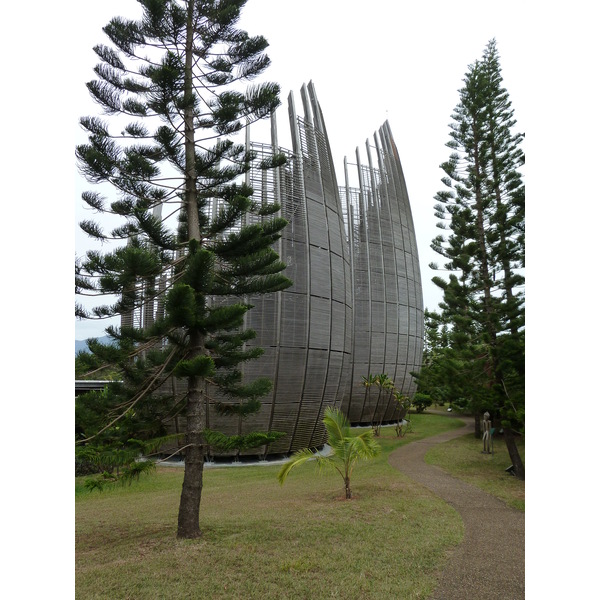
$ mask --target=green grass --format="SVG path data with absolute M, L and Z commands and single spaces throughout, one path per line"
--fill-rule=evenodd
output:
M 464 529 L 459 515 L 447 504 L 388 465 L 386 456 L 400 445 L 458 426 L 457 421 L 434 415 L 413 415 L 413 432 L 399 441 L 392 427 L 383 428 L 380 440 L 383 451 L 379 458 L 358 465 L 352 478 L 353 500 L 343 501 L 343 480 L 334 471 L 318 475 L 312 463 L 296 469 L 282 487 L 276 480 L 279 465 L 206 469 L 201 511 L 202 539 L 191 541 L 176 539 L 176 521 L 183 469 L 163 467 L 129 487 L 91 494 L 76 489 L 76 597 L 83 599 L 236 599 L 240 598 L 315 599 L 333 598 L 356 599 L 386 598 L 405 599 L 427 598 L 435 585 L 434 572 L 443 565 L 447 551 L 461 541 Z
M 519 510 L 525 511 L 525 482 L 507 474 L 504 470 L 512 464 L 504 441 L 500 438 L 494 440 L 494 453 L 490 455 L 482 453 L 483 445 L 482 441 L 470 434 L 465 436 L 440 444 L 428 451 L 425 457 L 427 463 L 439 466 L 457 478 L 472 484 L 503 501 L 510 506 Z M 524 439 L 520 438 L 517 443 L 521 457 L 525 462 L 525 446 Z

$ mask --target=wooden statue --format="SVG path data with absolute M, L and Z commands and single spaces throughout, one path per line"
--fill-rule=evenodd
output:
M 491 423 L 490 414 L 486 411 L 483 417 L 483 453 L 491 454 L 490 453 Z

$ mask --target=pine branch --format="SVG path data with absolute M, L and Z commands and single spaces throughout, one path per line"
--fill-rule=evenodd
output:
M 105 426 L 93 435 L 83 439 L 76 441 L 76 445 L 84 444 L 98 437 L 102 433 L 111 427 L 120 420 L 140 401 L 148 394 L 159 377 L 164 371 L 168 363 L 168 360 L 162 367 L 151 379 L 144 389 L 137 393 L 127 405 L 127 408 Z M 176 353 L 175 349 L 171 351 L 169 358 L 172 358 Z

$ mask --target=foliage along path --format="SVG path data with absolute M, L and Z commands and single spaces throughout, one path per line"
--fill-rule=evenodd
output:
M 471 485 L 458 480 L 438 467 L 426 464 L 424 458 L 427 451 L 435 445 L 474 432 L 474 420 L 460 416 L 468 424 L 461 428 L 403 446 L 391 453 L 388 463 L 418 483 L 423 485 L 447 502 L 459 513 L 464 523 L 464 537 L 462 543 L 452 553 L 442 572 L 438 574 L 438 586 L 429 600 L 463 600 L 467 598 L 482 600 L 519 600 L 525 597 L 525 517 L 523 512 L 508 507 L 501 501 Z

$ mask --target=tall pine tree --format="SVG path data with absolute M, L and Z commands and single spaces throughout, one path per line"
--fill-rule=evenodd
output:
M 482 59 L 469 66 L 452 119 L 449 147 L 454 151 L 443 165 L 445 190 L 436 195 L 435 214 L 441 219 L 440 226 L 451 234 L 435 237 L 432 247 L 447 260 L 443 267 L 451 273 L 448 281 L 438 276 L 433 280 L 445 293 L 438 318 L 449 325 L 447 359 L 471 374 L 464 382 L 463 396 L 471 400 L 471 409 L 478 413 L 487 408 L 501 421 L 505 439 L 517 476 L 524 479 L 524 467 L 513 435 L 524 428 L 524 216 L 524 186 L 518 169 L 525 163 L 520 146 L 524 135 L 512 132 L 516 123 L 507 91 L 503 87 L 496 42 L 492 39 L 486 47 Z M 482 381 L 486 394 L 481 393 Z
M 76 417 L 78 454 L 114 468 L 110 479 L 132 478 L 148 464 L 135 459 L 169 440 L 168 424 L 177 413 L 185 414 L 185 471 L 178 518 L 178 537 L 189 538 L 200 536 L 199 513 L 206 446 L 225 449 L 255 447 L 275 441 L 279 433 L 258 433 L 229 437 L 206 427 L 207 401 L 221 413 L 241 419 L 261 408 L 259 398 L 270 390 L 269 380 L 242 381 L 242 362 L 260 357 L 261 350 L 244 346 L 256 334 L 244 329 L 244 315 L 251 307 L 244 299 L 251 295 L 275 292 L 292 284 L 280 273 L 285 267 L 272 247 L 287 221 L 277 216 L 278 205 L 264 206 L 252 199 L 252 189 L 241 180 L 255 162 L 255 155 L 236 140 L 236 135 L 252 122 L 267 116 L 279 103 L 279 86 L 272 83 L 248 84 L 269 66 L 264 37 L 252 37 L 236 27 L 246 0 L 138 0 L 143 13 L 139 21 L 114 17 L 104 30 L 111 43 L 93 48 L 101 60 L 87 89 L 111 120 L 83 117 L 80 124 L 88 133 L 88 143 L 76 147 L 80 170 L 91 184 L 110 184 L 119 194 L 111 203 L 97 191 L 83 193 L 83 201 L 100 213 L 120 216 L 125 222 L 106 234 L 97 222 L 82 222 L 81 227 L 94 239 L 121 241 L 117 248 L 104 253 L 90 251 L 76 263 L 76 286 L 79 294 L 110 294 L 118 300 L 89 312 L 79 305 L 75 311 L 82 318 L 121 316 L 121 327 L 106 328 L 113 344 L 89 343 L 90 353 L 79 357 L 91 370 L 115 363 L 122 377 L 104 392 L 78 400 Z M 260 168 L 276 167 L 283 159 L 276 157 Z

